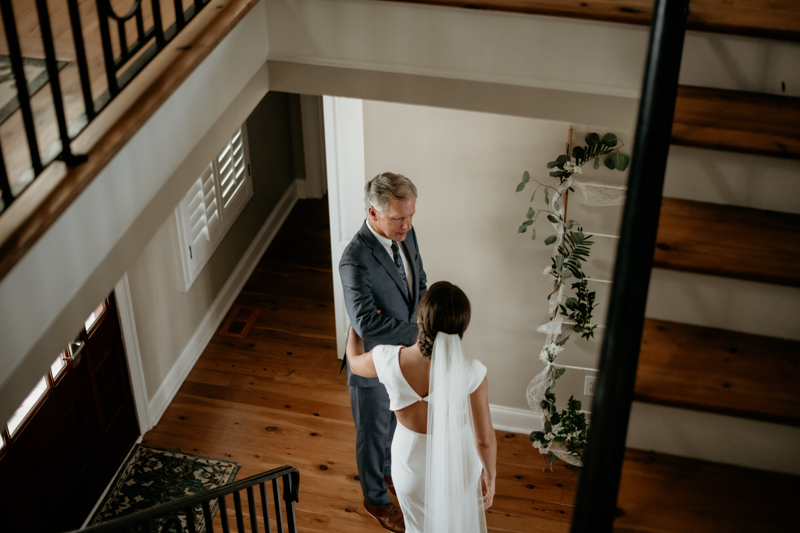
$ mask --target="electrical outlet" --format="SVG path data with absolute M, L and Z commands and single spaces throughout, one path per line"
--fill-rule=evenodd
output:
M 596 375 L 586 375 L 585 378 L 584 395 L 589 396 L 593 396 L 595 393 L 595 389 L 596 385 L 597 377 Z

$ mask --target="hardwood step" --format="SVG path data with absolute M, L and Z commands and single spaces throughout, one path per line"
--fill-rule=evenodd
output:
M 646 319 L 643 334 L 635 388 L 635 400 L 800 426 L 800 342 L 651 319 Z
M 692 30 L 763 37 L 773 39 L 800 41 L 800 4 L 794 0 L 692 0 L 689 5 L 688 28 Z M 578 0 L 391 0 L 414 3 L 544 15 L 644 25 L 649 25 L 654 2 L 650 0 L 596 0 L 592 1 Z
M 762 531 L 800 531 L 800 516 L 795 510 L 797 496 L 800 492 L 800 477 L 702 461 L 637 450 L 627 449 L 623 466 L 614 531 L 619 532 L 647 531 L 656 532 L 679 531 L 683 533 L 728 533 Z M 764 450 L 753 450 L 753 453 L 769 453 L 767 445 Z
M 797 159 L 800 158 L 800 98 L 784 96 L 689 86 L 679 86 L 672 133 L 673 144 Z
M 663 198 L 656 245 L 654 267 L 715 275 L 740 279 L 800 287 L 800 248 L 795 240 L 800 232 L 800 215 L 670 198 Z

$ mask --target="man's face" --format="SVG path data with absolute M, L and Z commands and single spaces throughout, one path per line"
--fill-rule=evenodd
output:
M 369 215 L 370 221 L 374 229 L 381 235 L 395 241 L 400 242 L 404 241 L 408 232 L 412 227 L 412 219 L 415 213 L 415 198 L 411 197 L 410 199 L 402 200 L 391 198 L 389 200 L 387 209 L 383 212 L 379 212 L 372 206 L 369 207 Z

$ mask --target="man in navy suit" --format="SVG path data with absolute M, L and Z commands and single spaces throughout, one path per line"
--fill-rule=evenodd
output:
M 418 302 L 427 289 L 426 279 L 412 223 L 417 195 L 416 187 L 407 177 L 393 173 L 383 173 L 370 180 L 364 188 L 368 214 L 367 219 L 345 250 L 339 265 L 348 315 L 355 330 L 364 340 L 365 351 L 383 344 L 411 346 L 416 342 L 418 331 L 416 313 Z M 365 378 L 352 374 L 348 366 L 347 375 L 351 393 L 351 406 L 357 433 L 357 462 L 365 509 L 388 531 L 403 532 L 405 527 L 401 511 L 392 503 L 387 490 L 393 490 L 391 479 L 391 445 L 396 425 L 395 415 L 389 408 L 389 397 L 384 386 L 375 378 Z

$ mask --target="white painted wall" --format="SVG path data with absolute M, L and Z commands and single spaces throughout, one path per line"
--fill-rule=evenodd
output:
M 238 99 L 243 115 L 232 114 L 232 131 L 241 123 L 269 88 L 265 62 L 268 55 L 266 5 L 262 2 L 251 11 L 162 106 L 28 253 L 0 283 L 0 419 L 7 419 L 49 367 L 53 357 L 80 330 L 83 320 L 99 302 L 108 295 L 125 270 L 177 202 L 166 201 L 165 187 L 180 165 L 231 104 Z M 173 182 L 174 192 L 182 195 L 189 188 Z M 137 220 L 143 221 L 133 233 L 129 231 Z

